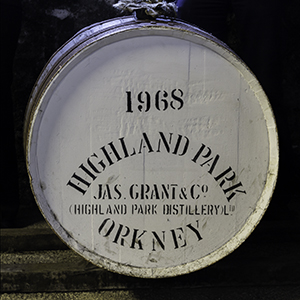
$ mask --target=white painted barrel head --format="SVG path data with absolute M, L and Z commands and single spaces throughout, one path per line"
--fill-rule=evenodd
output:
M 268 206 L 276 182 L 278 162 L 278 144 L 275 121 L 267 98 L 256 78 L 240 59 L 223 44 L 208 34 L 184 22 L 159 19 L 154 22 L 140 22 L 131 17 L 124 17 L 96 24 L 82 30 L 55 53 L 46 66 L 35 86 L 27 110 L 25 136 L 27 165 L 33 191 L 39 207 L 53 229 L 69 247 L 97 266 L 126 275 L 151 278 L 168 277 L 189 273 L 213 264 L 234 250 L 248 237 L 260 220 Z

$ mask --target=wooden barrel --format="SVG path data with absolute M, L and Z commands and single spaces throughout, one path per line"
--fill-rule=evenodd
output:
M 56 52 L 45 67 L 33 90 L 27 111 L 25 129 L 25 141 L 27 164 L 33 192 L 43 215 L 56 233 L 69 247 L 96 265 L 118 273 L 139 277 L 155 278 L 176 276 L 201 269 L 216 262 L 234 250 L 248 237 L 260 220 L 268 206 L 276 182 L 278 162 L 278 144 L 275 121 L 267 98 L 256 78 L 241 60 L 227 46 L 201 30 L 178 20 L 159 19 L 151 22 L 137 20 L 132 17 L 123 17 L 92 25 L 82 30 Z

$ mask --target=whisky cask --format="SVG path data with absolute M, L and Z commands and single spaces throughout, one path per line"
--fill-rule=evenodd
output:
M 278 164 L 278 143 L 276 125 L 270 104 L 259 82 L 239 57 L 220 41 L 203 31 L 179 20 L 159 19 L 155 21 L 141 21 L 131 17 L 123 17 L 91 25 L 78 33 L 53 55 L 36 82 L 27 109 L 24 136 L 27 165 L 33 192 L 40 210 L 56 234 L 72 249 L 97 266 L 125 275 L 149 278 L 171 277 L 192 272 L 213 264 L 233 251 L 249 236 L 261 219 L 268 206 L 276 183 Z

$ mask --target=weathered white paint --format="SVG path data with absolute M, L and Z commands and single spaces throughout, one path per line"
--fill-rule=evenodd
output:
M 174 276 L 198 270 L 217 261 L 232 251 L 244 241 L 256 226 L 268 205 L 277 178 L 278 152 L 276 126 L 268 100 L 256 79 L 239 58 L 212 37 L 199 30 L 181 22 L 169 23 L 163 20 L 153 23 L 136 22 L 130 16 L 94 25 L 81 31 L 52 57 L 38 81 L 28 107 L 26 129 L 26 150 L 28 169 L 34 194 L 43 214 L 57 234 L 73 249 L 95 264 L 116 272 L 139 277 L 161 277 Z M 145 100 L 146 91 L 150 94 L 150 108 L 146 113 L 144 104 L 138 102 L 138 93 L 143 92 L 141 100 Z M 154 105 L 159 90 L 158 108 Z M 81 184 L 77 176 L 88 182 Z M 151 190 L 143 196 L 143 188 Z

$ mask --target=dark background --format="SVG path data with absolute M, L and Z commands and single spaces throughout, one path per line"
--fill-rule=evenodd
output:
M 22 0 L 22 25 L 18 43 L 13 71 L 14 77 L 12 88 L 14 105 L 15 129 L 19 176 L 20 194 L 20 206 L 19 219 L 21 223 L 33 222 L 41 218 L 31 192 L 26 169 L 23 148 L 23 126 L 26 107 L 31 91 L 38 76 L 53 53 L 77 32 L 88 25 L 118 16 L 117 12 L 111 7 L 115 0 L 54 0 L 50 1 L 40 0 Z M 300 0 L 288 0 L 287 9 L 282 11 L 285 40 L 283 87 L 283 101 L 287 104 L 288 114 L 288 125 L 290 129 L 295 163 L 289 167 L 294 170 L 300 168 L 300 85 Z M 228 22 L 231 26 L 230 41 L 229 46 L 235 50 L 239 42 L 235 34 L 234 21 L 234 15 L 229 15 Z M 296 171 L 297 183 L 300 172 Z M 300 192 L 295 196 L 300 199 Z

